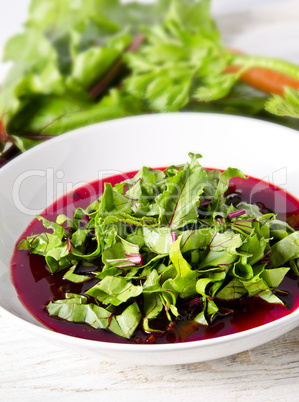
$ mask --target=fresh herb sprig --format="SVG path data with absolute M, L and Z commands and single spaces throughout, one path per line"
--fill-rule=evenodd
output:
M 65 293 L 64 298 L 50 301 L 46 308 L 50 316 L 62 318 L 68 321 L 85 323 L 95 328 L 107 329 L 120 336 L 130 338 L 140 325 L 146 332 L 163 332 L 175 322 L 180 320 L 179 302 L 183 300 L 189 302 L 189 318 L 198 325 L 209 325 L 215 316 L 229 313 L 222 305 L 222 301 L 233 301 L 242 297 L 258 297 L 269 303 L 284 304 L 274 291 L 291 268 L 298 276 L 299 250 L 299 232 L 294 231 L 287 223 L 277 220 L 273 213 L 262 214 L 257 206 L 245 203 L 235 206 L 227 202 L 225 195 L 232 177 L 246 178 L 239 169 L 229 168 L 223 172 L 204 169 L 198 162 L 199 154 L 190 154 L 190 161 L 183 166 L 172 166 L 163 171 L 144 167 L 134 177 L 112 187 L 111 183 L 105 183 L 103 195 L 85 210 L 78 208 L 72 219 L 60 214 L 54 223 L 39 216 L 48 232 L 30 236 L 19 243 L 18 249 L 44 256 L 51 273 L 61 272 L 65 281 L 81 283 L 97 279 L 84 294 Z M 164 329 L 155 327 L 154 319 L 162 317 L 168 322 Z M 79 273 L 81 264 L 91 266 L 88 274 Z

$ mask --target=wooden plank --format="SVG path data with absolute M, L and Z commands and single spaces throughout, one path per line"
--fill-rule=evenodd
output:
M 187 395 L 189 401 L 207 400 L 248 401 L 256 400 L 279 401 L 296 401 L 299 389 L 299 328 L 263 346 L 225 358 L 208 362 L 164 367 L 134 366 L 125 366 L 119 363 L 104 363 L 68 350 L 64 350 L 32 335 L 0 317 L 0 342 L 1 358 L 0 401 L 9 395 L 10 400 L 18 400 L 21 394 L 23 400 L 49 400 L 70 398 L 74 401 L 79 400 L 85 392 L 92 400 L 99 394 L 107 400 L 127 401 L 132 400 L 160 400 L 164 398 L 178 400 Z

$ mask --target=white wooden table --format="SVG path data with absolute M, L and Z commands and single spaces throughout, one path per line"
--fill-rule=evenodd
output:
M 162 367 L 126 367 L 118 363 L 103 363 L 80 355 L 47 343 L 0 316 L 0 401 L 102 401 L 185 401 L 299 401 L 299 328 L 278 339 L 258 348 L 229 357 L 205 363 Z M 290 1 L 266 0 L 264 5 L 256 7 L 257 1 L 217 0 L 213 8 L 215 16 L 227 44 L 250 53 L 281 57 L 299 63 L 299 0 Z M 14 22 L 14 9 L 24 0 L 10 0 L 9 4 L 2 0 L 0 7 L 0 22 L 5 20 L 6 26 Z M 248 8 L 247 3 L 255 4 L 255 8 Z M 26 16 L 18 15 L 20 21 Z

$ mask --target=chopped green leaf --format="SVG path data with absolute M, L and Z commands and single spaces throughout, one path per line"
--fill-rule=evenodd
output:
M 187 314 L 195 325 L 209 325 L 217 315 L 231 314 L 225 303 L 237 303 L 244 298 L 259 297 L 268 303 L 285 305 L 276 290 L 280 285 L 290 269 L 298 276 L 299 242 L 298 233 L 286 223 L 276 219 L 274 213 L 262 214 L 257 207 L 243 202 L 238 208 L 229 203 L 226 195 L 231 177 L 246 178 L 238 169 L 230 168 L 223 172 L 204 169 L 199 163 L 200 154 L 189 153 L 189 162 L 182 166 L 172 166 L 163 171 L 143 167 L 132 179 L 128 179 L 114 186 L 106 182 L 103 195 L 86 209 L 78 208 L 72 218 L 60 214 L 54 222 L 38 216 L 45 229 L 44 233 L 32 235 L 20 241 L 18 249 L 43 256 L 52 275 L 64 270 L 60 276 L 66 284 L 84 284 L 82 294 L 65 292 L 61 300 L 51 300 L 47 307 L 49 315 L 73 322 L 85 323 L 97 329 L 104 328 L 120 336 L 130 338 L 141 325 L 145 332 L 158 334 L 167 331 Z M 185 312 L 181 306 L 190 305 Z

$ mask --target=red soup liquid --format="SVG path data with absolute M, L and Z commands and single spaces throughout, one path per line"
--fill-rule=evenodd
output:
M 96 279 L 83 284 L 73 284 L 62 279 L 63 273 L 58 273 L 51 275 L 45 263 L 44 257 L 15 249 L 11 262 L 11 276 L 20 300 L 29 312 L 39 321 L 49 328 L 57 332 L 77 337 L 93 340 L 122 343 L 170 343 L 192 341 L 212 338 L 239 332 L 263 325 L 287 315 L 299 307 L 299 280 L 294 273 L 289 272 L 283 280 L 279 287 L 279 296 L 284 302 L 285 306 L 269 304 L 258 298 L 242 298 L 226 306 L 233 313 L 223 316 L 216 316 L 209 327 L 197 325 L 187 320 L 187 313 L 182 304 L 180 308 L 181 318 L 173 327 L 162 334 L 149 334 L 142 331 L 141 326 L 129 340 L 118 336 L 104 329 L 95 329 L 85 324 L 67 322 L 56 317 L 50 317 L 47 312 L 46 307 L 50 300 L 62 298 L 61 288 L 64 292 L 83 293 L 96 283 Z M 229 202 L 236 203 L 243 201 L 257 204 L 263 212 L 272 211 L 278 214 L 278 219 L 286 221 L 297 230 L 299 226 L 299 202 L 279 188 L 254 178 L 244 179 L 236 178 L 230 180 L 230 186 L 227 193 Z M 85 208 L 98 198 L 103 191 L 104 183 L 109 181 L 112 185 L 134 176 L 136 172 L 130 172 L 125 175 L 115 176 L 111 178 L 94 182 L 82 187 L 60 199 L 44 211 L 43 216 L 52 221 L 56 219 L 57 215 L 64 213 L 72 218 L 74 211 L 79 207 Z M 19 241 L 33 234 L 37 234 L 46 231 L 41 222 L 35 219 L 20 237 Z M 160 325 L 165 327 L 165 323 L 160 323 L 156 320 L 155 326 Z

